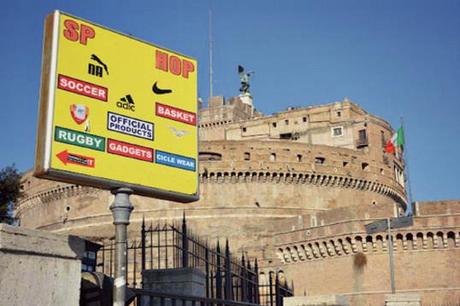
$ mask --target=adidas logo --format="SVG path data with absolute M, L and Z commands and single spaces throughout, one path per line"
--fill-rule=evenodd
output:
M 129 110 L 134 112 L 135 110 L 135 103 L 131 95 L 129 94 L 124 97 L 121 98 L 120 101 L 117 101 L 116 106 L 123 109 Z

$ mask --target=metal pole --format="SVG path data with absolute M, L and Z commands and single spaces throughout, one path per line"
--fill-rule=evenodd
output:
M 208 29 L 208 41 L 209 47 L 208 45 L 209 59 L 209 98 L 213 97 L 213 50 L 212 29 L 212 12 L 211 1 L 209 4 Z
M 391 290 L 392 294 L 395 294 L 395 288 L 394 269 L 394 263 L 393 246 L 393 242 L 391 233 L 391 229 L 390 218 L 387 218 L 388 236 L 389 259 L 390 271 L 390 280 Z
M 403 173 L 405 173 L 406 177 L 408 197 L 408 203 L 409 207 L 406 208 L 406 212 L 405 214 L 406 216 L 411 215 L 415 214 L 414 213 L 412 205 L 413 200 L 411 184 L 409 172 L 408 149 L 407 143 L 405 135 L 406 134 L 405 129 L 403 118 L 404 117 L 400 117 L 401 127 L 403 131 L 404 146 L 403 151 L 403 158 L 405 166 L 403 170 Z
M 126 279 L 127 263 L 126 259 L 127 249 L 127 227 L 129 223 L 130 214 L 134 208 L 130 202 L 128 197 L 134 192 L 128 188 L 118 188 L 112 191 L 115 196 L 114 201 L 110 207 L 113 215 L 115 230 L 115 275 L 113 291 L 113 306 L 125 306 L 126 288 Z

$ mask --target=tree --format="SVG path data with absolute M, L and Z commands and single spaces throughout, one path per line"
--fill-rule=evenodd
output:
M 16 168 L 14 164 L 10 166 L 7 166 L 0 170 L 0 222 L 12 224 L 14 220 L 12 216 L 13 207 L 17 200 L 22 194 L 21 187 L 21 176 Z

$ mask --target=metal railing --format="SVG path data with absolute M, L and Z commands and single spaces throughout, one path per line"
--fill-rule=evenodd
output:
M 127 285 L 132 288 L 143 288 L 141 277 L 141 271 L 151 269 L 196 268 L 202 271 L 205 275 L 205 291 L 207 299 L 223 299 L 223 300 L 274 306 L 282 306 L 282 296 L 293 296 L 293 290 L 286 284 L 281 284 L 276 273 L 270 272 L 269 284 L 259 284 L 259 269 L 257 259 L 251 261 L 243 255 L 238 259 L 231 255 L 229 244 L 227 240 L 223 251 L 218 241 L 213 248 L 188 230 L 185 215 L 181 225 L 174 224 L 152 225 L 146 226 L 145 221 L 141 224 L 140 239 L 128 243 L 127 252 L 127 260 L 128 264 L 126 272 Z M 111 242 L 102 247 L 98 253 L 98 271 L 110 276 L 114 275 L 114 257 L 115 245 Z
M 152 305 L 159 306 L 189 306 L 187 305 L 194 306 L 256 306 L 259 304 L 223 299 L 192 296 L 175 294 L 169 294 L 156 292 L 147 290 L 135 289 L 134 291 L 135 295 L 132 300 L 130 305 L 139 306 L 148 306 Z

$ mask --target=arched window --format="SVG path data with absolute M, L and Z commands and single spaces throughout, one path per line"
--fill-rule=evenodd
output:
M 447 233 L 447 242 L 448 248 L 452 248 L 455 247 L 455 233 L 451 231 Z
M 434 234 L 432 232 L 428 232 L 426 236 L 427 236 L 427 244 L 428 248 L 433 248 L 434 244 Z
M 202 161 L 218 161 L 222 160 L 222 154 L 214 152 L 199 152 L 199 160 Z

